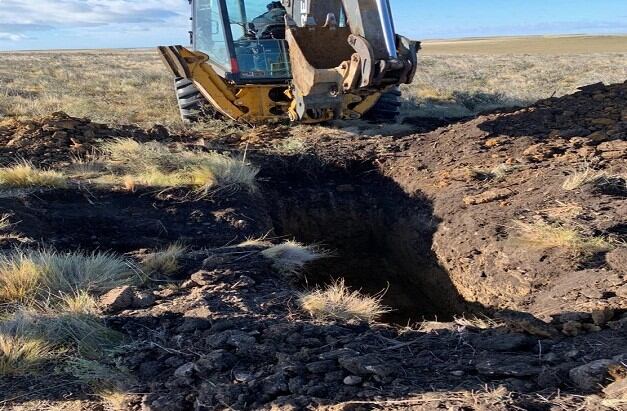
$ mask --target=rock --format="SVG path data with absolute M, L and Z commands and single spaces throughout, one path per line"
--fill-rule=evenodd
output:
M 210 285 L 214 283 L 218 280 L 217 276 L 213 273 L 205 270 L 201 270 L 194 273 L 190 276 L 190 280 L 200 286 Z
M 599 131 L 592 133 L 587 136 L 588 140 L 592 142 L 593 143 L 602 143 L 608 140 L 610 138 L 609 137 L 606 132 L 602 131 Z
M 615 140 L 602 143 L 596 147 L 601 153 L 601 157 L 608 159 L 617 159 L 627 157 L 627 141 L 623 140 Z
M 526 335 L 518 334 L 498 334 L 486 336 L 480 334 L 473 337 L 472 340 L 472 344 L 479 347 L 484 350 L 504 352 L 521 351 L 533 346 L 536 344 L 534 339 Z
M 532 161 L 539 162 L 553 157 L 560 151 L 552 145 L 542 143 L 532 145 L 522 152 L 523 156 Z
M 100 297 L 99 303 L 102 308 L 102 310 L 108 313 L 115 313 L 131 307 L 134 300 L 134 290 L 129 286 L 123 286 L 112 289 Z
M 318 355 L 319 360 L 337 359 L 343 357 L 354 357 L 359 355 L 359 352 L 348 348 L 341 348 L 341 349 L 325 352 Z
M 592 319 L 594 323 L 595 324 L 599 326 L 605 325 L 606 324 L 614 317 L 615 311 L 611 309 L 607 308 L 606 308 L 602 310 L 596 310 L 591 313 Z
M 608 359 L 603 359 L 595 361 L 573 368 L 569 372 L 569 378 L 581 389 L 588 391 L 598 390 L 600 386 L 607 382 L 609 375 L 609 367 L 616 362 L 612 360 Z
M 246 383 L 253 380 L 254 379 L 254 375 L 248 371 L 236 370 L 237 371 L 233 371 L 233 376 L 235 380 L 236 381 L 242 383 Z
M 342 367 L 353 374 L 362 376 L 373 375 L 371 374 L 378 375 L 382 377 L 386 377 L 392 375 L 395 371 L 394 367 L 390 364 L 384 364 L 383 362 L 373 355 L 363 355 L 365 356 L 351 357 L 342 357 L 338 359 L 339 362 Z
M 467 196 L 463 199 L 464 204 L 469 205 L 475 205 L 487 203 L 508 198 L 515 193 L 509 189 L 492 189 L 477 195 Z
M 256 338 L 242 331 L 226 331 L 230 334 L 228 337 L 226 342 L 227 344 L 236 348 L 241 351 L 245 351 L 251 348 L 256 344 Z
M 496 318 L 505 321 L 507 325 L 507 327 L 516 332 L 525 332 L 532 335 L 547 338 L 555 338 L 559 336 L 559 334 L 556 328 L 536 318 L 531 314 L 519 312 L 500 312 L 495 315 Z
M 180 378 L 188 378 L 192 376 L 195 371 L 197 371 L 197 369 L 196 364 L 192 362 L 188 362 L 188 363 L 182 365 L 175 370 L 174 375 L 175 377 Z
M 617 271 L 622 274 L 627 275 L 627 248 L 623 247 L 619 247 L 614 250 L 607 253 L 605 258 L 608 265 L 613 269 Z
M 215 350 L 200 358 L 196 363 L 199 372 L 203 375 L 209 375 L 214 372 L 219 371 L 225 371 L 233 367 L 237 361 L 237 357 L 226 350 Z
M 156 299 L 153 293 L 143 291 L 139 291 L 133 294 L 132 308 L 147 308 L 153 305 Z
M 306 364 L 307 370 L 312 373 L 319 374 L 326 373 L 333 370 L 337 368 L 337 362 L 333 360 L 323 360 L 319 361 L 313 362 Z
M 510 361 L 505 361 L 501 358 L 494 358 L 478 362 L 475 369 L 480 373 L 478 374 L 494 377 L 527 377 L 539 375 L 543 371 L 541 367 L 530 365 L 529 362 L 518 361 L 508 362 Z
M 565 323 L 564 323 L 562 327 L 562 331 L 565 335 L 572 336 L 576 336 L 580 334 L 582 330 L 582 323 L 575 321 L 569 321 Z
M 362 377 L 354 375 L 350 375 L 346 377 L 345 377 L 343 381 L 344 384 L 347 385 L 352 386 L 361 384 L 363 380 Z
M 287 380 L 282 372 L 278 372 L 265 378 L 262 383 L 263 389 L 263 394 L 267 396 L 275 396 L 279 394 L 289 392 Z

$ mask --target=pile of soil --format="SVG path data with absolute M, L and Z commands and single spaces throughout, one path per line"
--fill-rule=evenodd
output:
M 97 249 L 136 254 L 180 240 L 189 246 L 183 268 L 169 284 L 141 289 L 151 295 L 148 305 L 114 304 L 107 307 L 107 324 L 126 334 L 131 343 L 111 362 L 125 370 L 133 384 L 126 407 L 138 410 L 291 410 L 432 409 L 483 410 L 622 409 L 627 382 L 620 371 L 627 361 L 626 194 L 621 185 L 585 184 L 575 190 L 563 190 L 564 180 L 583 165 L 623 179 L 627 170 L 627 87 L 627 83 L 609 86 L 593 85 L 571 96 L 545 100 L 522 110 L 489 113 L 424 133 L 400 137 L 321 128 L 289 137 L 283 128 L 280 137 L 304 140 L 303 151 L 287 155 L 273 152 L 264 132 L 264 145 L 256 148 L 253 137 L 241 137 L 249 144 L 248 159 L 261 169 L 258 192 L 190 201 L 155 197 L 149 192 L 115 192 L 85 188 L 31 192 L 20 196 L 0 195 L 0 213 L 11 213 L 18 235 L 33 239 L 34 247 L 54 245 L 58 250 Z M 199 135 L 174 136 L 162 130 L 114 129 L 59 114 L 27 123 L 12 121 L 0 123 L 1 153 L 58 168 L 71 159 L 76 142 L 85 147 L 103 139 L 128 136 L 142 140 L 197 143 Z M 311 319 L 298 307 L 298 292 L 342 277 L 350 287 L 374 294 L 387 288 L 383 303 L 395 310 L 376 324 Z M 0 388 L 8 407 L 58 404 L 60 400 L 80 399 L 86 409 L 102 407 L 79 383 L 52 386 L 50 377 L 3 377 Z M 322 245 L 335 251 L 335 256 L 309 265 L 300 279 L 281 276 L 260 253 L 264 245 L 235 246 L 246 239 L 266 236 L 279 243 L 283 237 Z M 552 224 L 575 228 L 583 235 L 601 236 L 613 245 L 606 251 L 586 255 L 563 247 L 539 248 L 517 240 L 516 221 Z M 201 148 L 237 150 L 240 142 L 230 139 L 217 145 L 205 141 Z M 563 204 L 576 204 L 577 213 L 552 212 Z M 492 172 L 499 165 L 503 175 Z

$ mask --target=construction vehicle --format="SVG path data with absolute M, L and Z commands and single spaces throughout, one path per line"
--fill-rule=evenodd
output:
M 175 89 L 182 118 L 191 122 L 203 113 L 251 123 L 289 119 L 293 121 L 314 123 L 337 119 L 358 119 L 363 117 L 375 120 L 395 120 L 400 110 L 400 85 L 411 83 L 416 72 L 419 43 L 395 34 L 389 0 L 189 0 L 192 10 L 191 48 L 179 46 L 158 47 L 162 58 L 175 77 Z

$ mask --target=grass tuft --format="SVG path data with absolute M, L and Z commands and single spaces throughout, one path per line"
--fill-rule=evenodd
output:
M 4 376 L 11 375 L 21 375 L 33 373 L 38 370 L 45 361 L 52 357 L 53 350 L 51 345 L 38 338 L 25 335 L 11 335 L 0 329 L 0 375 Z
M 590 255 L 611 250 L 613 248 L 610 242 L 602 237 L 594 236 L 586 236 L 575 230 L 566 227 L 551 225 L 544 222 L 528 223 L 516 220 L 515 225 L 518 240 L 535 248 L 547 249 L 556 247 L 569 249 L 578 254 Z
M 174 243 L 164 249 L 147 255 L 141 260 L 141 267 L 144 272 L 149 275 L 162 275 L 169 276 L 175 274 L 180 268 L 180 258 L 185 254 L 186 249 L 183 245 Z
M 29 161 L 22 161 L 12 166 L 0 168 L 0 186 L 14 188 L 50 187 L 51 188 L 62 188 L 67 186 L 67 178 L 63 174 L 56 171 L 48 170 L 42 170 L 35 168 Z
M 214 190 L 243 188 L 252 191 L 256 190 L 256 176 L 259 170 L 243 162 L 225 155 L 213 152 L 208 153 L 181 149 L 174 150 L 163 144 L 156 142 L 141 143 L 127 138 L 108 141 L 102 145 L 106 163 L 114 174 L 120 175 L 124 186 L 128 189 L 134 189 L 138 186 L 142 186 L 162 188 L 175 187 L 193 187 L 196 191 L 207 194 Z
M 345 284 L 344 280 L 340 279 L 322 289 L 319 288 L 308 292 L 302 293 L 299 298 L 301 307 L 313 317 L 319 319 L 354 320 L 358 320 L 372 322 L 382 315 L 391 311 L 381 304 L 381 295 L 377 296 L 368 296 L 364 295 L 358 291 L 351 291 Z
M 98 305 L 94 297 L 82 290 L 76 292 L 73 294 L 63 295 L 61 298 L 61 306 L 60 308 L 63 312 L 79 314 L 94 314 L 98 313 Z
M 262 251 L 261 254 L 272 261 L 274 268 L 281 273 L 287 275 L 298 275 L 307 263 L 323 258 L 330 257 L 330 253 L 314 245 L 304 245 L 295 241 L 287 241 L 281 244 L 275 245 Z
M 18 251 L 8 255 L 0 255 L 0 302 L 27 305 L 46 305 L 52 302 L 62 300 L 68 295 L 75 295 L 76 291 L 98 294 L 118 286 L 134 282 L 137 276 L 128 261 L 108 253 L 95 253 L 87 254 L 82 252 L 60 253 L 45 250 L 26 253 Z
M 578 189 L 588 184 L 594 184 L 604 177 L 604 173 L 594 170 L 588 166 L 585 166 L 584 168 L 569 175 L 562 185 L 562 188 L 567 191 L 570 191 Z

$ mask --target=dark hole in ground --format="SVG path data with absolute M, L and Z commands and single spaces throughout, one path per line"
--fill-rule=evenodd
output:
M 424 198 L 407 196 L 396 184 L 374 172 L 355 178 L 304 186 L 295 179 L 281 184 L 267 195 L 276 234 L 308 244 L 317 243 L 335 252 L 336 256 L 309 264 L 304 274 L 307 287 L 329 284 L 335 279 L 344 278 L 347 285 L 371 295 L 387 290 L 382 303 L 395 310 L 384 317 L 384 321 L 405 325 L 423 320 L 450 320 L 456 315 L 463 313 L 467 308 L 451 281 L 447 272 L 439 266 L 431 249 L 433 235 L 439 222 L 432 214 L 430 202 Z

